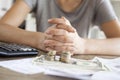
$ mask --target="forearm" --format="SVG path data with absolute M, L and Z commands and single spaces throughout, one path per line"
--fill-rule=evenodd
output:
M 100 40 L 96 39 L 98 40 L 92 39 L 87 39 L 85 42 L 85 52 L 83 53 L 88 54 L 101 54 L 105 55 L 103 54 L 108 55 L 120 55 L 120 38 L 112 38 L 114 39 L 110 38 L 112 39 L 102 39 Z
M 41 36 L 41 33 L 35 32 L 26 31 L 12 26 L 5 24 L 0 24 L 0 41 L 12 42 L 20 44 L 28 45 L 36 48 L 38 47 L 38 43 L 37 45 L 38 40 Z

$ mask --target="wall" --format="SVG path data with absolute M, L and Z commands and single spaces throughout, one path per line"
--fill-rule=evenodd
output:
M 9 10 L 13 2 L 13 0 L 0 0 L 0 18 Z

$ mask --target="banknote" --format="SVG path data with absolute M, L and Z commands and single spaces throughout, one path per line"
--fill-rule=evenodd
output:
M 58 61 L 48 61 L 44 59 L 43 60 L 43 56 L 39 57 L 38 57 L 33 60 L 33 64 L 35 65 L 42 66 L 46 68 L 51 69 L 51 68 L 57 70 L 67 71 L 70 72 L 68 71 L 76 73 L 85 72 L 89 72 L 93 73 L 99 71 L 108 71 L 108 68 L 98 60 L 94 61 L 90 60 L 85 60 L 72 58 L 73 62 L 76 62 L 74 63 L 66 63 L 56 60 Z

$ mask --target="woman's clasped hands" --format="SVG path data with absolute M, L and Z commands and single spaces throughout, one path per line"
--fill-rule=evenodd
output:
M 79 36 L 76 30 L 77 29 L 74 29 L 68 20 L 64 17 L 60 18 L 57 18 L 49 19 L 48 22 L 54 25 L 50 27 L 45 31 L 46 34 L 50 36 L 50 37 L 45 40 L 44 41 L 44 45 L 46 50 L 49 51 L 53 50 L 57 51 L 58 55 L 59 54 L 66 51 L 69 52 L 71 52 L 73 54 L 84 54 L 85 47 L 84 49 L 85 40 L 80 37 Z

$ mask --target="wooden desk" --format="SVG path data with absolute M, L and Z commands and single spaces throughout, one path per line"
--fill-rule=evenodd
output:
M 0 67 L 0 80 L 76 80 L 74 79 L 66 78 L 54 76 L 50 76 L 42 74 L 43 73 L 31 75 L 27 75 L 15 72 L 2 67 Z M 79 58 L 86 59 L 91 59 L 97 55 L 77 55 L 73 57 Z M 0 57 L 0 61 L 9 60 L 14 59 L 18 59 L 25 58 L 27 57 L 18 57 L 8 58 L 4 58 Z M 102 57 L 109 58 L 113 58 L 117 56 L 99 56 Z

